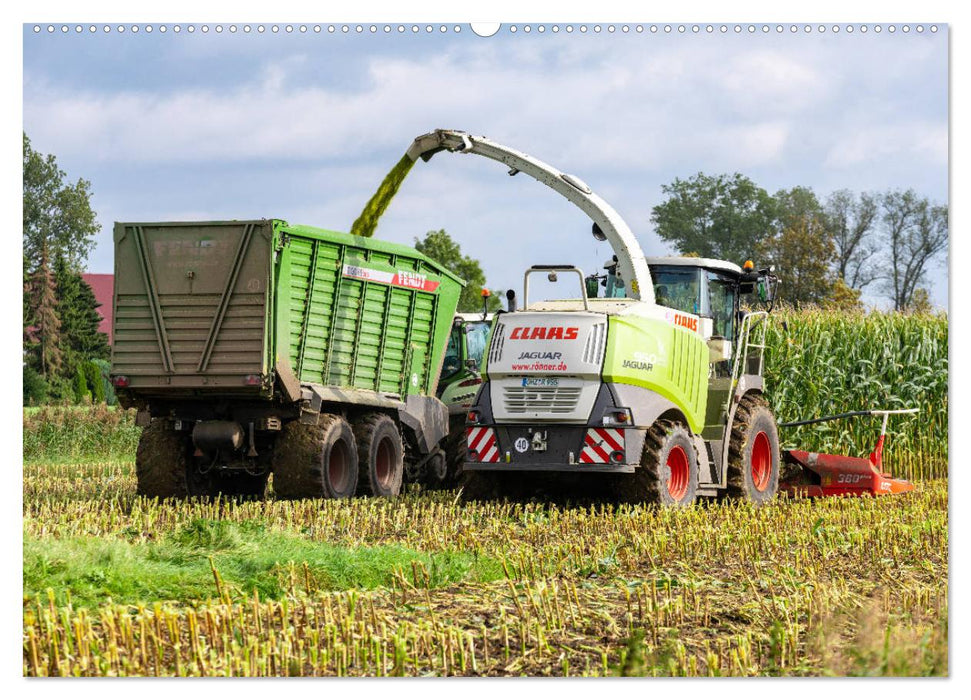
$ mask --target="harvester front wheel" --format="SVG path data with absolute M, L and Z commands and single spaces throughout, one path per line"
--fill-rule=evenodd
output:
M 359 494 L 387 497 L 394 497 L 400 494 L 404 474 L 403 447 L 401 437 L 395 422 L 387 415 L 379 413 L 368 413 L 356 423 L 354 432 L 357 440 L 358 466 L 358 490 Z
M 635 494 L 636 499 L 669 507 L 680 507 L 689 505 L 695 501 L 698 485 L 698 457 L 689 432 L 683 425 L 667 420 L 658 420 L 647 432 L 641 463 L 634 474 Z
M 778 489 L 780 460 L 778 432 L 775 419 L 765 399 L 761 395 L 749 394 L 742 399 L 734 415 L 729 445 L 727 495 L 730 498 L 748 501 L 760 506 L 773 499 Z
M 306 425 L 294 420 L 286 425 L 274 451 L 273 464 L 273 491 L 278 498 L 292 499 L 301 498 L 349 498 L 354 496 L 358 481 L 358 457 L 356 443 L 352 429 L 343 417 L 331 414 L 320 414 L 317 425 Z
M 156 419 L 143 429 L 136 451 L 136 476 L 137 482 L 136 493 L 141 496 L 164 498 L 171 497 L 182 498 L 188 495 L 186 478 L 189 461 L 189 453 L 190 443 L 187 435 L 170 428 L 166 420 Z

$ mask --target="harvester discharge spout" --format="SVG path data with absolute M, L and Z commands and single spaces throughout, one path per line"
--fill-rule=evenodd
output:
M 561 195 L 588 215 L 612 247 L 618 259 L 618 277 L 626 283 L 629 298 L 654 303 L 653 287 L 646 259 L 634 234 L 618 212 L 581 180 L 529 155 L 480 136 L 472 135 L 462 131 L 439 129 L 416 138 L 400 160 L 387 175 L 352 227 L 351 233 L 363 237 L 372 236 L 380 218 L 398 191 L 414 164 L 420 160 L 426 162 L 441 151 L 482 156 L 507 166 L 509 175 L 524 174 L 540 182 Z
M 867 458 L 817 453 L 800 450 L 786 450 L 782 452 L 783 460 L 789 468 L 789 474 L 780 480 L 779 489 L 793 496 L 814 497 L 902 494 L 914 490 L 914 484 L 902 479 L 896 479 L 883 471 L 883 450 L 885 443 L 888 418 L 892 414 L 916 414 L 919 408 L 890 410 L 863 410 L 808 420 L 780 423 L 778 427 L 793 427 L 858 416 L 883 415 L 881 433 L 873 450 Z

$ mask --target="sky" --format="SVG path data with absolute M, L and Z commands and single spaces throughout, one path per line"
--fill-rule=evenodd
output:
M 101 231 L 87 267 L 93 272 L 113 272 L 111 229 L 113 221 L 272 218 L 346 231 L 387 172 L 417 135 L 442 127 L 465 130 L 522 150 L 581 178 L 623 215 L 649 256 L 675 252 L 660 241 L 650 221 L 651 208 L 663 200 L 662 185 L 694 175 L 741 172 L 770 192 L 799 185 L 811 187 L 822 200 L 834 190 L 873 191 L 910 188 L 938 203 L 948 202 L 948 29 L 870 32 L 811 32 L 741 27 L 699 33 L 629 28 L 569 33 L 507 25 L 491 38 L 476 36 L 466 24 L 418 31 L 365 30 L 306 32 L 242 32 L 194 23 L 195 32 L 152 31 L 96 33 L 23 30 L 23 126 L 36 150 L 54 154 L 70 179 L 90 179 Z M 524 176 L 510 178 L 501 165 L 482 158 L 444 154 L 416 165 L 379 226 L 376 236 L 408 244 L 432 229 L 445 228 L 484 268 L 490 288 L 521 287 L 524 268 L 536 263 L 571 263 L 588 272 L 601 267 L 612 251 L 591 237 L 588 217 L 557 194 Z M 943 261 L 929 268 L 930 297 L 937 306 L 947 306 L 947 266 Z M 864 298 L 885 305 L 874 287 Z

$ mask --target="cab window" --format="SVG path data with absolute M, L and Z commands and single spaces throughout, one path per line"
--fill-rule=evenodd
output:
M 654 288 L 655 300 L 657 304 L 689 313 L 697 315 L 701 313 L 700 302 L 700 269 L 695 267 L 653 266 L 651 272 Z
M 456 373 L 461 367 L 461 334 L 463 329 L 461 325 L 454 325 L 450 334 L 442 365 L 441 378 L 444 379 Z
M 477 368 L 481 371 L 483 358 L 485 353 L 490 327 L 490 322 L 483 321 L 466 324 L 466 338 L 468 358 L 475 360 Z
M 713 320 L 713 335 L 731 340 L 733 339 L 735 312 L 736 287 L 733 280 L 715 272 L 707 271 L 710 313 Z

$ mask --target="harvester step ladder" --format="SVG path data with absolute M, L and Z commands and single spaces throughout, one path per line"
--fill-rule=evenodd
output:
M 731 389 L 731 396 L 734 392 L 748 362 L 750 351 L 754 349 L 759 351 L 758 358 L 758 368 L 757 375 L 761 377 L 764 366 L 764 352 L 765 354 L 768 322 L 768 313 L 764 311 L 751 311 L 743 317 L 739 334 L 739 344 L 733 365 Z M 759 329 L 761 333 L 758 342 L 751 342 L 750 337 L 754 323 L 754 319 L 761 319 Z

